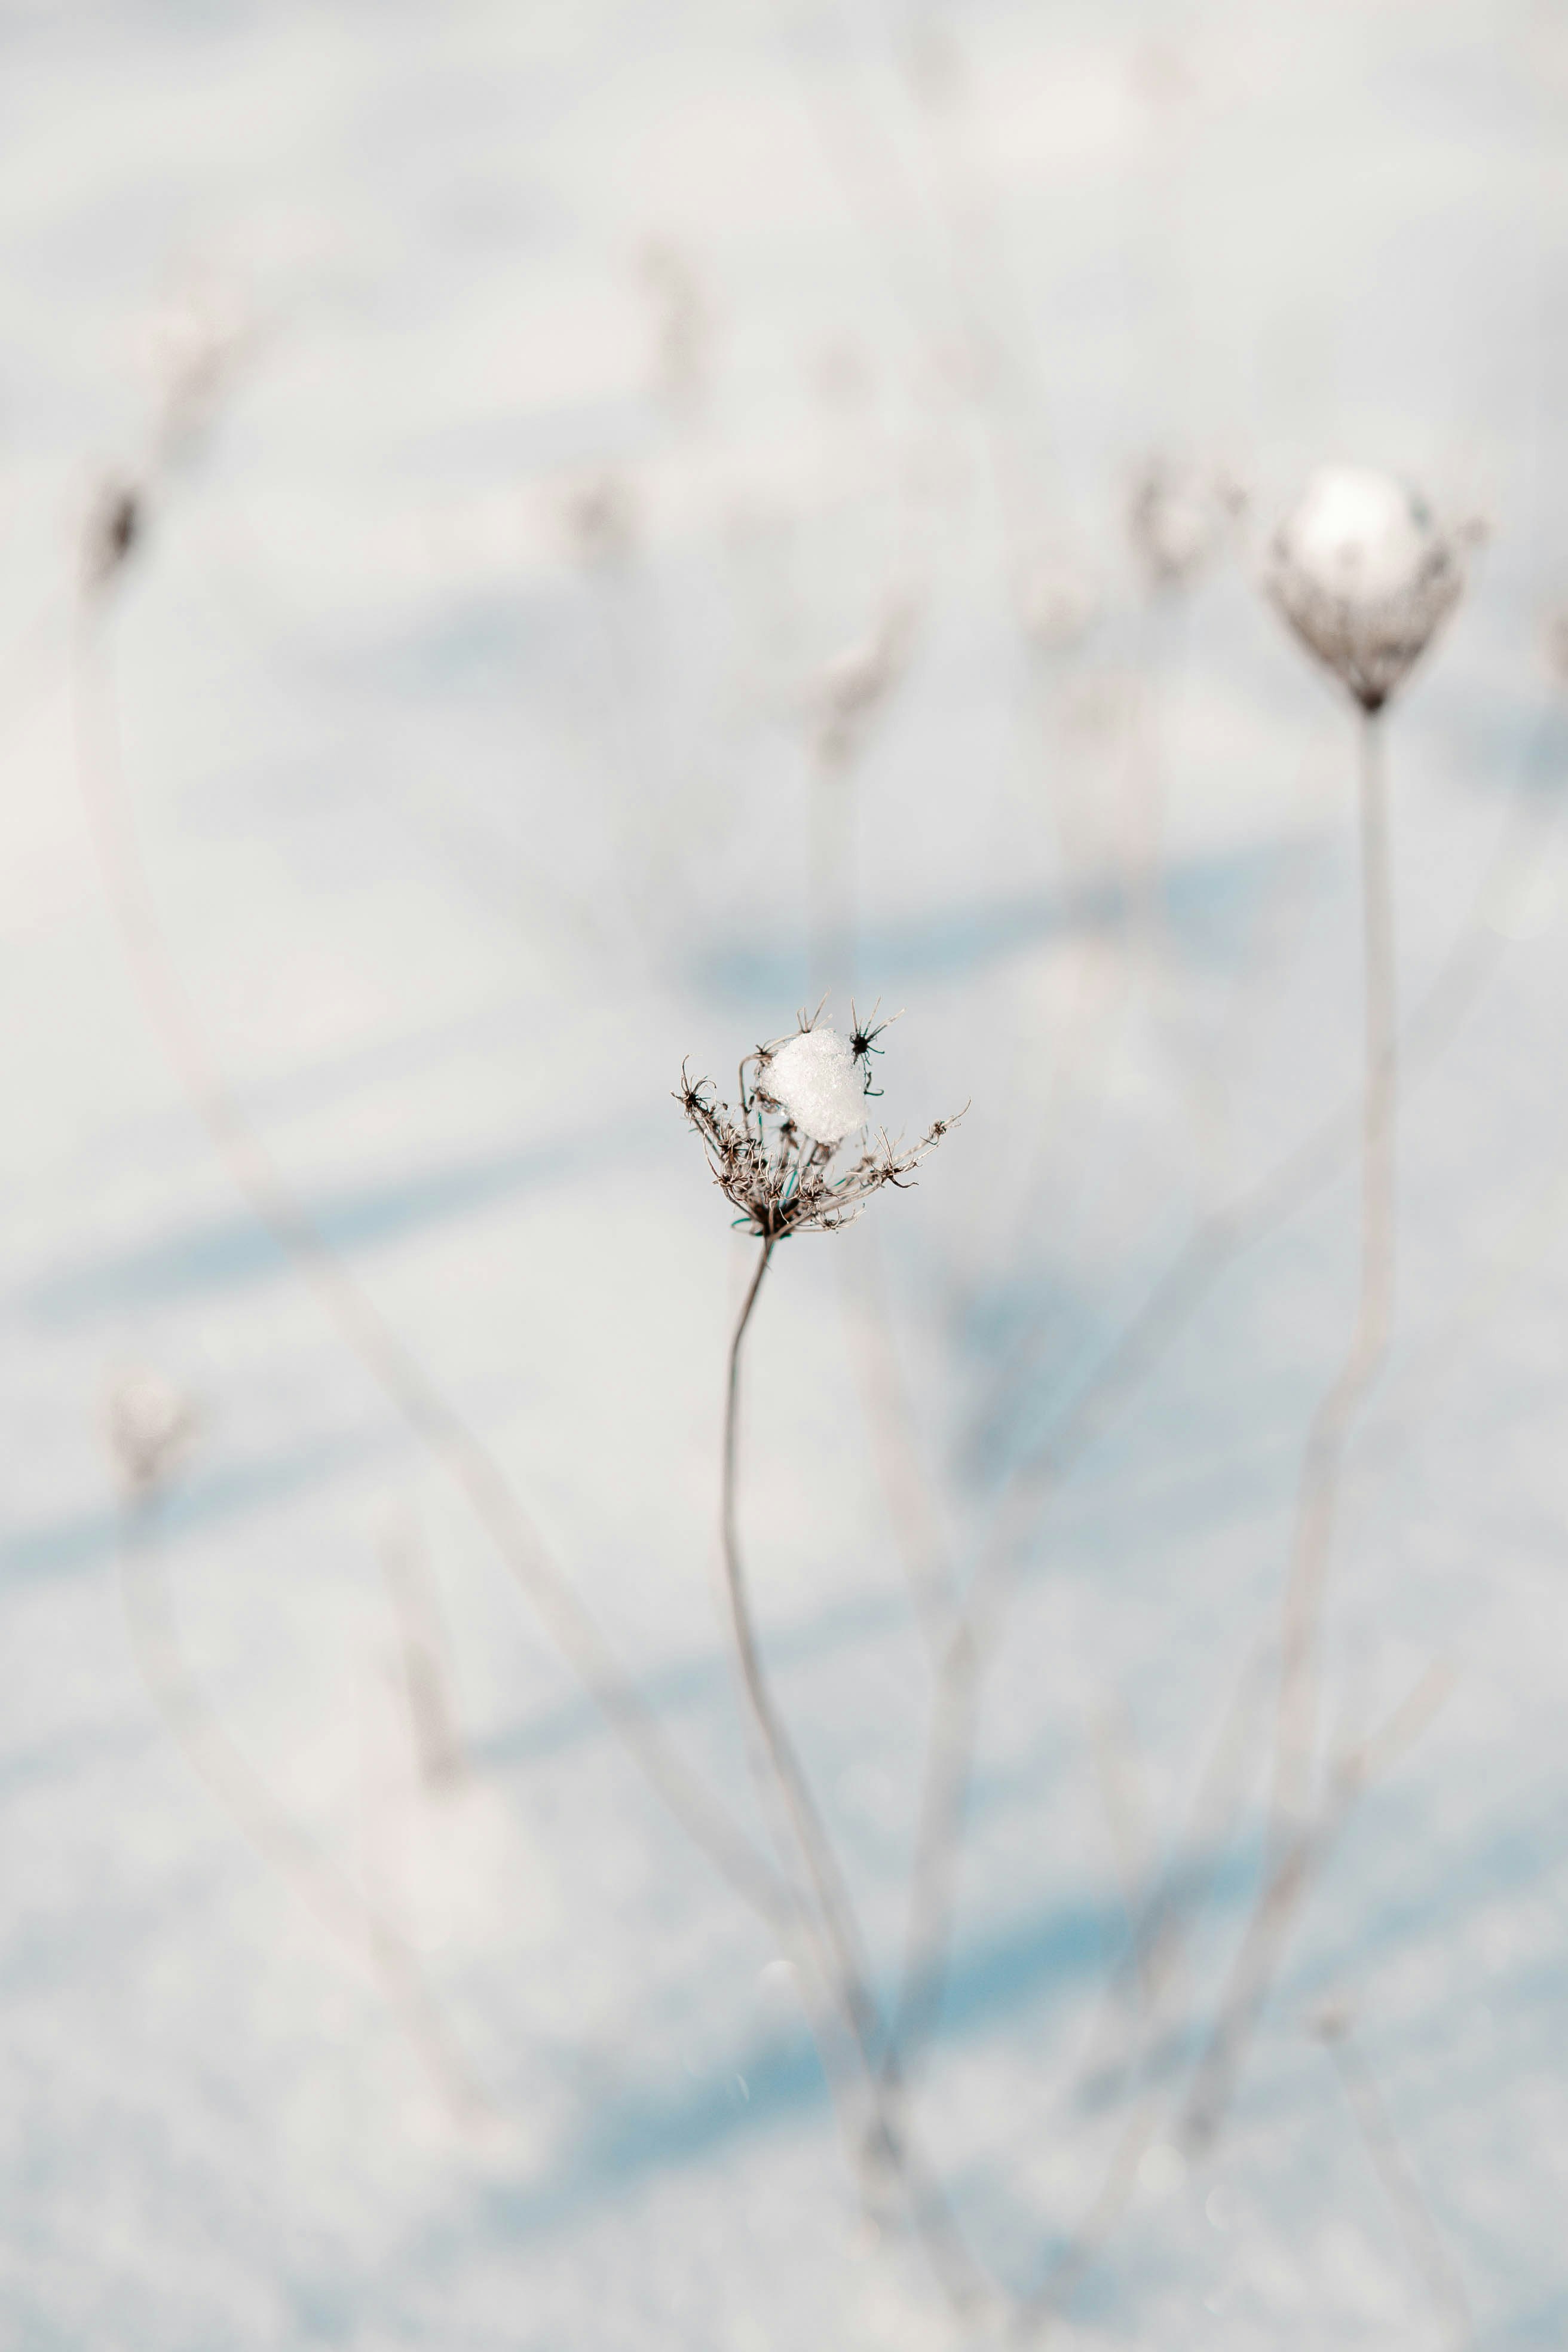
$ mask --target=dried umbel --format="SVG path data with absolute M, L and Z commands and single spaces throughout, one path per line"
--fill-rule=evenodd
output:
M 83 580 L 89 593 L 103 589 L 122 571 L 144 536 L 146 525 L 145 495 L 131 482 L 111 478 L 100 486 L 88 519 L 82 549 Z
M 166 1486 L 187 1455 L 198 1425 L 194 1402 L 154 1370 L 140 1367 L 121 1374 L 111 1386 L 106 1404 L 105 1429 L 110 1456 L 124 1489 L 132 1498 L 148 1498 Z
M 885 1185 L 906 1186 L 917 1166 L 955 1122 L 938 1119 L 913 1148 L 893 1142 L 884 1132 L 854 1150 L 854 1139 L 865 1136 L 871 1057 L 882 1028 L 857 1025 L 847 1040 L 826 1024 L 803 1014 L 795 1033 L 758 1048 L 740 1064 L 738 1103 L 718 1101 L 708 1080 L 691 1081 L 684 1068 L 678 1100 L 703 1142 L 715 1180 L 739 1213 L 736 1221 L 757 1238 L 772 1242 L 800 1231 L 835 1231 L 853 1221 L 871 1195 Z
M 843 651 L 826 664 L 818 680 L 818 756 L 824 767 L 839 771 L 850 766 L 859 752 L 872 723 L 906 673 L 913 646 L 918 612 L 912 601 L 900 596 L 890 603 L 872 635 Z
M 1421 497 L 1394 477 L 1373 469 L 1331 466 L 1319 470 L 1275 538 L 1267 572 L 1267 592 L 1310 652 L 1336 676 L 1367 713 L 1378 711 L 1408 675 L 1460 596 L 1464 583 L 1463 551 L 1473 532 L 1442 529 Z
M 1134 552 L 1151 591 L 1170 591 L 1187 587 L 1211 562 L 1218 551 L 1226 511 L 1226 491 L 1216 478 L 1196 467 L 1164 457 L 1149 459 L 1134 479 L 1128 509 L 1128 526 Z

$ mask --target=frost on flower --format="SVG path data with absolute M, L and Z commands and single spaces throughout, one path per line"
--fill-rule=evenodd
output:
M 1269 595 L 1310 651 L 1336 675 L 1368 712 L 1378 710 L 1405 678 L 1458 600 L 1464 585 L 1460 535 L 1441 529 L 1420 496 L 1397 478 L 1373 469 L 1331 466 L 1319 470 L 1274 541 L 1268 579 Z
M 838 1145 L 852 1130 L 866 1125 L 867 1069 L 847 1041 L 826 1024 L 800 1031 L 764 1056 L 757 1074 L 757 1092 L 776 1106 L 797 1129 L 819 1144 Z
M 691 1081 L 684 1069 L 678 1099 L 706 1150 L 714 1179 L 738 1213 L 737 1221 L 759 1239 L 775 1241 L 797 1231 L 833 1231 L 852 1221 L 873 1192 L 889 1184 L 901 1187 L 954 1121 L 937 1120 L 914 1147 L 903 1147 L 882 1133 L 845 1158 L 840 1148 L 866 1127 L 868 1060 L 881 1030 L 858 1024 L 851 1040 L 803 1016 L 796 1033 L 759 1047 L 740 1064 L 738 1103 L 717 1100 L 708 1080 Z

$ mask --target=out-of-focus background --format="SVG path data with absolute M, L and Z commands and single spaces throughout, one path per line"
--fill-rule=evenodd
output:
M 751 1247 L 671 1100 L 683 1059 L 724 1081 L 821 977 L 813 895 L 842 962 L 887 1012 L 881 1110 L 892 1129 L 972 1105 L 914 1189 L 779 1254 L 752 1337 L 742 1510 L 768 1657 L 863 1913 L 879 1987 L 898 1968 L 931 1674 L 905 1578 L 910 1553 L 963 1580 L 1010 1481 L 1071 1423 L 1064 1475 L 1028 1517 L 1024 1576 L 992 1670 L 941 2031 L 921 2085 L 925 2140 L 984 2263 L 1011 2293 L 1081 2253 L 1058 2341 L 1164 2345 L 1557 2345 L 1567 2328 L 1568 939 L 1557 816 L 1568 751 L 1555 613 L 1568 587 L 1568 16 L 1555 0 L 944 5 L 944 0 L 23 5 L 0 10 L 0 1094 L 5 1476 L 0 1503 L 0 2336 L 7 2346 L 861 2352 L 992 2341 L 952 2315 L 916 2248 L 864 2211 L 778 1945 L 648 1792 L 458 1496 L 267 1234 L 210 1142 L 169 1045 L 165 953 L 215 1066 L 333 1252 L 503 1467 L 629 1676 L 762 1842 L 715 1592 L 722 1356 Z M 1328 1853 L 1215 2146 L 1174 2130 L 1185 2071 L 1219 2001 L 1258 1885 L 1268 1682 L 1302 1443 L 1354 1307 L 1354 1151 L 1334 1119 L 1353 1102 L 1362 1042 L 1353 716 L 1259 596 L 1256 576 L 1275 520 L 1323 459 L 1368 462 L 1490 540 L 1390 735 L 1399 975 L 1412 1045 L 1401 1121 L 1397 1339 L 1347 1464 L 1329 1599 L 1327 1719 L 1344 1740 L 1386 1720 L 1413 1688 L 1443 1697 Z M 1194 1898 L 1167 2031 L 1130 2082 L 1127 1962 L 1150 1892 L 1217 1790 L 1221 1833 Z M 110 1402 L 143 1367 L 192 1402 L 187 1447 L 124 1558 Z M 1159 1286 L 1184 1266 L 1184 1314 L 1102 1376 Z M 1172 580 L 1131 528 L 1142 488 L 1176 531 Z M 82 587 L 130 491 L 134 534 L 114 577 Z M 356 1906 L 394 1923 L 402 1958 L 355 1952 Z M 1310 1182 L 1277 1201 L 1266 1185 L 1330 1121 Z M 1102 2207 L 1134 2097 L 1153 2102 L 1127 2177 Z

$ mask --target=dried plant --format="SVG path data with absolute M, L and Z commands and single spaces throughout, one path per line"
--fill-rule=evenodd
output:
M 638 535 L 638 509 L 631 482 L 615 468 L 605 467 L 590 473 L 571 486 L 563 499 L 562 512 L 567 543 L 576 560 L 591 569 L 621 565 L 635 552 Z
M 1465 549 L 1479 534 L 1477 525 L 1446 530 L 1420 495 L 1393 476 L 1361 467 L 1331 466 L 1319 469 L 1273 541 L 1265 579 L 1268 594 L 1307 649 L 1334 675 L 1369 715 L 1381 709 L 1425 652 L 1463 593 Z
M 163 1492 L 184 1464 L 198 1432 L 199 1417 L 195 1402 L 157 1370 L 139 1366 L 121 1374 L 110 1386 L 103 1423 L 110 1458 L 124 1494 L 132 1501 L 144 1501 Z
M 142 488 L 123 479 L 109 478 L 100 485 L 88 518 L 81 551 L 83 592 L 89 597 L 100 593 L 120 575 L 146 534 L 146 494 Z
M 1359 1416 L 1384 1367 L 1393 1336 L 1395 1292 L 1397 1044 L 1392 860 L 1384 709 L 1456 604 L 1463 589 L 1462 535 L 1440 530 L 1424 500 L 1394 478 L 1362 467 L 1323 467 L 1276 537 L 1267 586 L 1303 644 L 1343 685 L 1361 710 L 1359 780 L 1363 988 L 1360 1255 L 1357 1303 L 1349 1348 L 1313 1413 L 1303 1454 L 1283 1603 L 1268 1837 L 1269 1868 L 1185 2106 L 1186 2137 L 1201 2147 L 1219 2131 L 1254 2028 L 1313 1875 L 1312 1860 L 1337 1801 L 1334 1771 L 1319 1767 L 1323 1623 L 1344 1454 Z
M 794 1938 L 822 2009 L 814 2021 L 831 2077 L 847 2051 L 866 2110 L 858 2149 L 868 2190 L 897 2181 L 939 2280 L 956 2306 L 969 2310 L 986 2291 L 976 2265 L 916 2145 L 902 2101 L 895 2056 L 879 2012 L 854 1906 L 805 1771 L 773 1696 L 763 1660 L 739 1542 L 738 1444 L 742 1350 L 764 1276 L 779 1242 L 798 1232 L 840 1230 L 885 1186 L 901 1187 L 955 1122 L 938 1119 L 913 1150 L 900 1148 L 887 1137 L 840 1164 L 840 1150 L 865 1131 L 871 1058 L 887 1024 L 856 1022 L 848 1040 L 820 1021 L 818 1014 L 799 1016 L 796 1032 L 757 1048 L 740 1064 L 737 1105 L 717 1101 L 704 1080 L 694 1084 L 684 1070 L 677 1099 L 702 1142 L 716 1182 L 739 1213 L 735 1222 L 762 1244 L 729 1348 L 721 1504 L 725 1586 L 740 1683 L 753 1734 L 762 1795 L 805 1880 L 790 1877 L 795 1903 Z
M 456 1485 L 605 1720 L 691 1839 L 753 1910 L 775 1929 L 787 1916 L 787 1895 L 777 1873 L 700 1775 L 686 1763 L 544 1543 L 503 1466 L 475 1430 L 458 1414 L 324 1238 L 220 1070 L 169 949 L 136 845 L 123 789 L 111 681 L 95 625 L 104 614 L 100 589 L 113 572 L 100 564 L 83 577 L 73 684 L 78 780 L 103 885 L 144 1010 L 216 1152 L 253 1215 L 283 1251 L 348 1348 L 359 1358 L 393 1406 Z M 122 492 L 123 512 L 110 506 L 97 539 L 121 562 L 137 536 L 140 508 L 132 492 Z
M 159 1372 L 142 1367 L 119 1378 L 110 1391 L 104 1425 L 109 1453 L 121 1489 L 117 1548 L 122 1603 L 131 1648 L 149 1698 L 188 1765 L 259 1855 L 287 1881 L 323 1927 L 369 1969 L 458 2123 L 470 2128 L 494 2113 L 453 2041 L 408 1942 L 381 1905 L 367 1898 L 299 1828 L 228 1732 L 206 1696 L 185 1649 L 161 1535 L 162 1509 L 188 1455 L 199 1424 L 194 1402 Z
M 205 435 L 239 369 L 253 352 L 259 338 L 241 289 L 215 272 L 205 271 L 190 276 L 155 311 L 146 326 L 147 353 L 155 382 L 158 407 L 153 455 L 154 467 L 175 463 L 191 454 Z
M 874 631 L 865 640 L 846 648 L 828 662 L 819 675 L 816 695 L 817 716 L 816 756 L 826 770 L 841 772 L 858 756 L 869 727 L 907 672 L 913 646 L 918 612 L 913 600 L 898 596 L 890 602 Z
M 1225 487 L 1217 478 L 1191 464 L 1158 455 L 1145 461 L 1134 477 L 1127 510 L 1127 525 L 1135 557 L 1150 593 L 1184 589 L 1194 583 L 1219 551 L 1227 502 Z
M 717 1099 L 707 1078 L 692 1082 L 684 1067 L 678 1099 L 704 1145 L 714 1179 L 739 1213 L 736 1223 L 770 1245 L 797 1232 L 838 1230 L 856 1220 L 871 1196 L 885 1186 L 907 1187 L 915 1170 L 955 1122 L 937 1119 L 913 1148 L 895 1142 L 884 1132 L 846 1161 L 839 1157 L 847 1139 L 864 1131 L 875 1041 L 888 1024 L 856 1028 L 849 1040 L 803 1013 L 795 1033 L 758 1048 L 740 1064 L 737 1105 Z

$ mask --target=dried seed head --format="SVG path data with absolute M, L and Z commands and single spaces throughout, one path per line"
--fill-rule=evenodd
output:
M 168 460 L 187 454 L 206 428 L 240 364 L 250 353 L 257 340 L 256 329 L 238 287 L 210 271 L 190 278 L 158 308 L 145 325 L 146 355 L 157 386 L 159 404 L 158 446 L 161 457 Z
M 841 769 L 849 765 L 861 749 L 871 722 L 900 683 L 909 665 L 915 633 L 916 607 L 908 598 L 892 600 L 873 634 L 866 640 L 845 649 L 826 665 L 818 679 L 818 757 L 826 766 Z
M 1396 478 L 1368 468 L 1327 466 L 1313 475 L 1301 499 L 1275 536 L 1267 579 L 1268 593 L 1300 639 L 1369 712 L 1377 711 L 1404 680 L 1456 604 L 1464 587 L 1462 548 L 1468 534 L 1441 529 L 1422 498 Z
M 183 1463 L 195 1436 L 198 1417 L 193 1402 L 156 1371 L 142 1366 L 121 1374 L 111 1387 L 106 1405 L 105 1430 L 111 1460 L 126 1492 L 133 1497 L 147 1497 L 165 1487 Z
M 101 589 L 121 572 L 145 533 L 145 510 L 142 491 L 128 482 L 112 480 L 101 485 L 89 519 L 83 552 L 83 572 L 89 590 Z
M 888 1184 L 900 1186 L 955 1121 L 938 1121 L 912 1149 L 894 1143 L 884 1131 L 847 1161 L 839 1159 L 840 1145 L 865 1129 L 869 1060 L 881 1027 L 859 1024 L 851 1041 L 803 1015 L 796 1033 L 759 1048 L 742 1064 L 740 1101 L 736 1106 L 716 1100 L 707 1081 L 691 1082 L 685 1069 L 676 1098 L 704 1145 L 714 1179 L 739 1213 L 738 1221 L 759 1239 L 776 1240 L 799 1231 L 832 1231 L 852 1221 L 872 1193 Z
M 1146 463 L 1134 480 L 1128 513 L 1128 526 L 1134 551 L 1151 592 L 1187 587 L 1210 562 L 1218 551 L 1226 507 L 1219 482 L 1195 467 L 1156 457 Z

